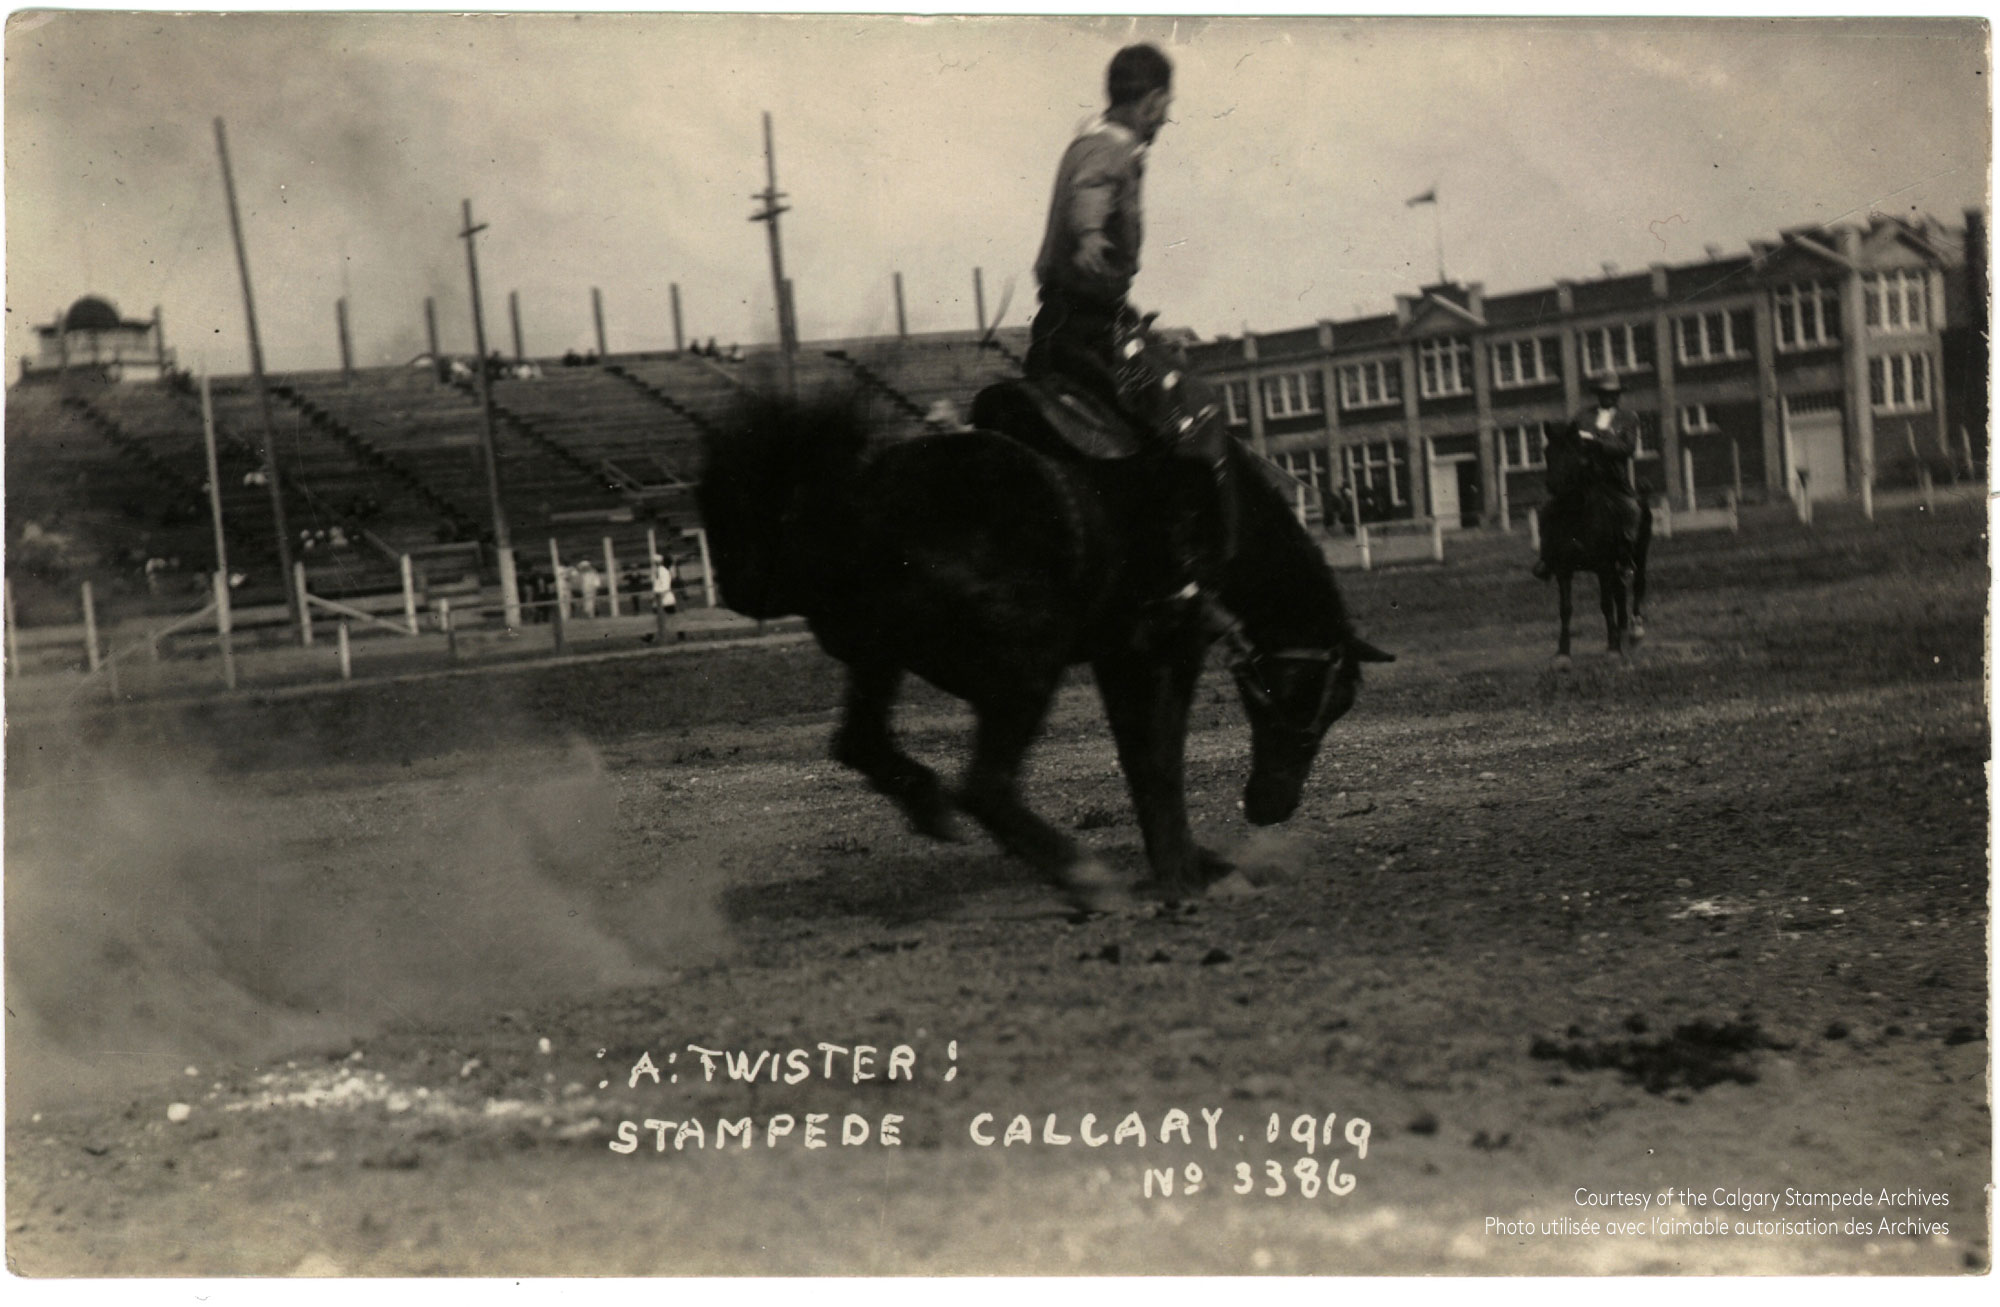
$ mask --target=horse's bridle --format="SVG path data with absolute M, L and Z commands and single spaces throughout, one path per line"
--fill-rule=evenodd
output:
M 1308 742 L 1316 742 L 1331 724 L 1334 714 L 1335 691 L 1341 679 L 1334 670 L 1340 659 L 1340 651 L 1333 648 L 1298 647 L 1265 652 L 1253 652 L 1231 662 L 1230 670 L 1242 693 L 1273 716 L 1266 728 Z M 1328 666 L 1329 674 L 1324 679 L 1319 700 L 1308 724 L 1302 727 L 1280 719 L 1274 695 L 1259 671 L 1260 665 L 1273 662 L 1310 662 Z

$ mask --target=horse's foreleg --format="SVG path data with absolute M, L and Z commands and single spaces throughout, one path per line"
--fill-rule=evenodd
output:
M 1621 652 L 1623 647 L 1625 595 L 1625 587 L 1617 572 L 1608 570 L 1599 573 L 1599 586 L 1600 606 L 1606 622 L 1608 652 L 1615 654 Z
M 960 839 L 943 786 L 935 772 L 904 753 L 895 742 L 889 727 L 889 716 L 902 675 L 901 669 L 886 663 L 850 664 L 844 718 L 834 737 L 830 755 L 836 760 L 861 772 L 873 788 L 896 803 L 919 833 L 938 840 L 954 841 Z
M 1150 869 L 1159 885 L 1169 892 L 1194 892 L 1233 869 L 1228 861 L 1197 846 L 1188 822 L 1184 782 L 1184 751 L 1189 706 L 1201 666 L 1199 650 L 1165 663 L 1125 654 L 1097 661 L 1094 669 L 1138 819 Z
M 1018 779 L 1026 754 L 1042 724 L 1055 688 L 1053 677 L 1046 685 L 976 702 L 977 728 L 973 755 L 958 793 L 959 805 L 981 823 L 1003 848 L 1030 863 L 1036 870 L 1059 886 L 1076 905 L 1091 910 L 1113 910 L 1128 901 L 1125 885 L 1097 860 L 1082 855 L 1075 841 L 1027 808 L 1019 796 Z
M 1559 641 L 1556 661 L 1559 668 L 1567 669 L 1570 663 L 1571 651 L 1571 623 L 1573 612 L 1573 597 L 1572 592 L 1573 574 L 1566 570 L 1557 572 L 1559 607 Z

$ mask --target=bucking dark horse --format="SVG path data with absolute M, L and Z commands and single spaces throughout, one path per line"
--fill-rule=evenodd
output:
M 1620 509 L 1603 482 L 1612 473 L 1596 465 L 1573 426 L 1546 430 L 1546 455 L 1551 502 L 1542 512 L 1541 529 L 1549 539 L 1544 554 L 1558 584 L 1560 629 L 1555 666 L 1560 672 L 1569 670 L 1573 576 L 1580 571 L 1597 575 L 1600 604 L 1606 622 L 1608 651 L 1616 656 L 1635 648 L 1646 633 L 1643 612 L 1647 586 L 1647 563 L 1652 531 L 1652 514 L 1641 507 L 1636 538 L 1631 550 L 1632 582 L 1629 591 L 1621 574 Z
M 1135 459 L 1089 461 L 1032 432 L 1020 440 L 985 428 L 870 446 L 866 417 L 847 399 L 798 404 L 761 399 L 733 429 L 710 438 L 700 496 L 721 592 L 731 608 L 760 617 L 803 613 L 824 649 L 849 667 L 845 712 L 831 752 L 895 802 L 921 834 L 955 839 L 954 807 L 969 814 L 1082 908 L 1109 911 L 1129 901 L 1129 886 L 1021 801 L 1017 779 L 1067 666 L 1091 662 L 1134 802 L 1156 890 L 1171 898 L 1197 893 L 1233 869 L 1224 858 L 1195 844 L 1186 813 L 1183 768 L 1189 709 L 1210 640 L 1195 631 L 1163 640 L 1138 639 L 1147 591 L 1137 542 L 1162 514 Z M 1325 730 L 1353 704 L 1363 662 L 1390 659 L 1355 635 L 1325 560 L 1280 497 L 1245 465 L 1228 479 L 1235 545 L 1221 591 L 1259 653 L 1235 669 L 1252 732 L 1252 767 L 1242 806 L 1253 824 L 1280 823 L 1293 813 Z M 973 757 L 955 793 L 896 744 L 888 721 L 903 673 L 912 672 L 973 706 L 977 723 Z M 983 395 L 974 416 L 992 422 L 995 409 Z M 1237 465 L 1251 457 L 1226 440 Z

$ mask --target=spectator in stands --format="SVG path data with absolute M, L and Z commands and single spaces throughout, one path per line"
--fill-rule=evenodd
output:
M 563 367 L 573 367 L 580 366 L 583 360 L 579 354 L 572 348 L 565 351 L 561 361 Z
M 602 576 L 590 560 L 586 559 L 577 568 L 577 580 L 582 616 L 593 619 L 597 616 L 598 596 L 602 588 Z
M 674 571 L 668 561 L 661 555 L 655 554 L 652 560 L 652 590 L 657 612 L 670 617 L 677 610 L 677 600 L 674 589 L 675 581 Z

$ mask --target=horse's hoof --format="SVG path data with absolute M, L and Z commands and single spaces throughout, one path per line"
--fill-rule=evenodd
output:
M 1100 860 L 1088 858 L 1075 863 L 1062 874 L 1061 890 L 1071 904 L 1085 913 L 1108 914 L 1130 911 L 1136 904 L 1129 885 Z
M 1572 661 L 1569 655 L 1558 655 L 1552 660 L 1551 667 L 1557 673 L 1569 673 L 1572 669 Z

